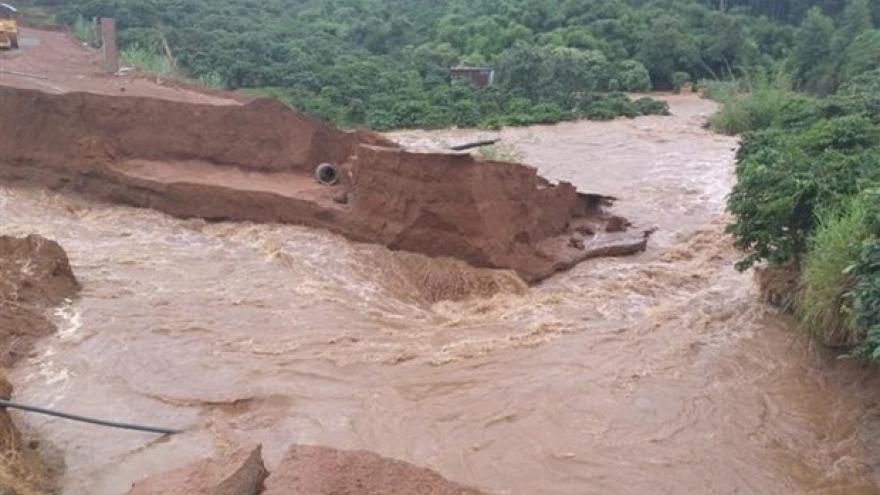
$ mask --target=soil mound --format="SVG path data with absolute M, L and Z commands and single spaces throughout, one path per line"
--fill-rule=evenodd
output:
M 49 187 L 66 188 L 107 200 L 156 209 L 177 216 L 221 220 L 293 223 L 331 230 L 356 241 L 386 244 L 392 249 L 457 258 L 479 267 L 511 269 L 530 283 L 593 256 L 628 255 L 646 248 L 647 233 L 631 231 L 627 222 L 602 211 L 614 200 L 600 195 L 580 194 L 569 183 L 551 184 L 527 166 L 479 160 L 467 154 L 407 152 L 381 136 L 367 132 L 345 133 L 292 111 L 274 100 L 257 100 L 242 106 L 205 105 L 135 97 L 115 97 L 81 93 L 53 95 L 25 89 L 0 88 L 0 123 L 6 131 L 0 137 L 0 179 L 22 180 Z M 330 173 L 321 184 L 314 176 L 319 167 L 326 172 L 329 164 Z
M 294 446 L 267 480 L 264 495 L 482 495 L 480 491 L 446 480 L 433 471 L 383 457 L 367 451 L 348 451 L 316 446 Z
M 259 495 L 263 490 L 267 473 L 262 458 L 260 446 L 253 448 L 242 448 L 183 467 L 175 471 L 146 479 L 135 483 L 128 495 Z
M 68 297 L 72 297 L 79 288 L 64 250 L 55 242 L 36 235 L 31 235 L 24 238 L 0 236 L 0 371 L 26 355 L 36 340 L 52 333 L 56 329 L 43 315 L 47 309 Z M 38 456 L 22 438 L 5 409 L 0 409 L 0 493 L 41 493 L 50 489 L 49 477 L 40 462 Z M 8 400 L 13 388 L 6 379 L 4 373 L 0 373 L 0 397 Z
M 295 446 L 268 476 L 262 460 L 260 447 L 242 448 L 191 464 L 172 472 L 137 481 L 128 495 L 366 495 L 484 495 L 479 491 L 447 480 L 433 471 L 383 457 L 367 451 L 347 451 L 317 446 Z

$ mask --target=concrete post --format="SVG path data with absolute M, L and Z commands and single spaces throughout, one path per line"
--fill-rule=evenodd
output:
M 118 72 L 119 66 L 118 51 L 116 41 L 116 30 L 115 19 L 111 18 L 101 18 L 100 23 L 100 27 L 105 67 L 106 73 L 114 74 Z

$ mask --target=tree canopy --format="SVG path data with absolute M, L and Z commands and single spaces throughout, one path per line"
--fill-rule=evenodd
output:
M 524 123 L 664 112 L 663 105 L 636 105 L 617 93 L 675 89 L 703 78 L 724 78 L 787 59 L 802 86 L 819 93 L 834 90 L 837 70 L 857 71 L 877 63 L 869 55 L 877 40 L 866 34 L 880 15 L 880 0 L 543 0 L 66 0 L 29 0 L 33 3 L 54 6 L 60 21 L 70 24 L 103 16 L 116 17 L 121 44 L 162 56 L 165 41 L 187 76 L 231 89 L 246 89 L 280 98 L 304 111 L 343 126 L 395 127 Z M 487 92 L 451 83 L 447 68 L 454 65 L 489 65 L 497 70 L 496 86 Z M 524 112 L 523 100 L 540 112 Z

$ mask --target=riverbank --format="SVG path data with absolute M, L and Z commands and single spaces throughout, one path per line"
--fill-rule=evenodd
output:
M 39 236 L 15 237 L 0 235 L 0 398 L 9 400 L 14 389 L 7 379 L 7 370 L 21 360 L 29 356 L 35 343 L 55 332 L 55 328 L 45 315 L 55 307 L 75 295 L 79 287 L 64 250 L 55 242 Z M 54 482 L 52 471 L 45 465 L 38 451 L 39 442 L 24 438 L 7 410 L 0 408 L 0 492 L 24 495 L 34 495 L 53 492 Z

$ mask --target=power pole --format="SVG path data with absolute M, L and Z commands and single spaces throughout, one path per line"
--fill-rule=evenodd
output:
M 116 30 L 115 19 L 111 18 L 101 18 L 100 23 L 101 29 L 101 35 L 104 58 L 105 71 L 113 75 L 119 71 L 119 62 L 117 45 L 116 40 Z

